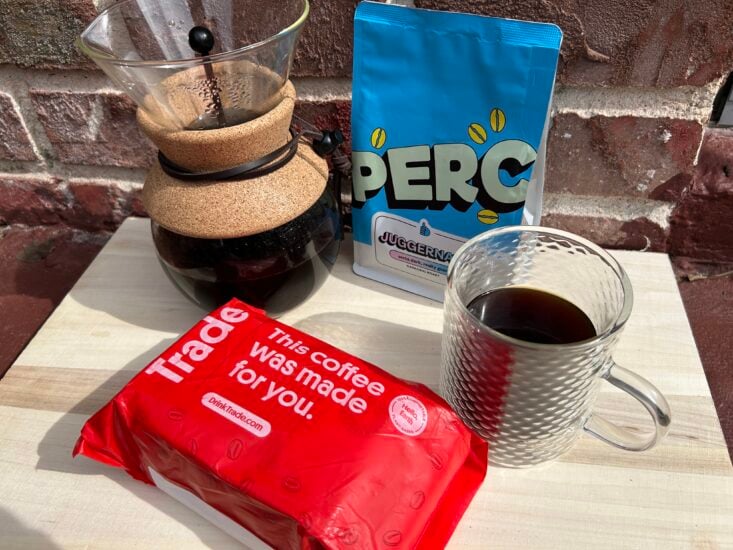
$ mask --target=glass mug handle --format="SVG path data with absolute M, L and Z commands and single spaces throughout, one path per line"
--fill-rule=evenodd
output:
M 671 412 L 668 402 L 655 386 L 645 379 L 631 371 L 613 363 L 610 369 L 605 373 L 604 378 L 613 385 L 637 399 L 649 412 L 654 422 L 655 430 L 652 435 L 640 435 L 618 426 L 595 414 L 590 417 L 584 426 L 584 430 L 600 440 L 622 449 L 632 451 L 644 451 L 650 449 L 663 439 L 669 429 L 671 418 Z

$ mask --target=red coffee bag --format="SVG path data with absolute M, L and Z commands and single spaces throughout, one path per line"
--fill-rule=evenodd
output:
M 141 372 L 84 425 L 74 452 L 126 470 L 134 478 L 157 485 L 252 547 L 299 548 L 443 548 L 486 473 L 487 445 L 463 425 L 445 402 L 426 387 L 404 381 L 304 333 L 267 318 L 264 313 L 234 299 L 205 318 Z

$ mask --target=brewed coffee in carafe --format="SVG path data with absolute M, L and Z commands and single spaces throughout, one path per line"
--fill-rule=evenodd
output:
M 339 218 L 336 204 L 331 193 L 327 192 L 305 213 L 280 227 L 253 236 L 225 239 L 202 239 L 180 235 L 153 223 L 153 237 L 161 264 L 175 285 L 196 303 L 209 310 L 235 296 L 250 304 L 265 310 L 272 316 L 280 315 L 307 299 L 322 283 L 330 272 L 339 250 Z

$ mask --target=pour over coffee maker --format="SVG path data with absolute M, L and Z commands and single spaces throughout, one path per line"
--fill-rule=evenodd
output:
M 304 301 L 326 280 L 340 246 L 340 212 L 330 186 L 327 162 L 291 126 L 296 91 L 288 78 L 295 45 L 309 10 L 308 0 L 227 0 L 123 0 L 100 14 L 81 35 L 78 47 L 138 104 L 137 119 L 142 130 L 159 147 L 159 161 L 150 171 L 143 187 L 143 202 L 151 218 L 152 234 L 160 264 L 173 283 L 190 299 L 209 311 L 235 296 L 276 316 Z

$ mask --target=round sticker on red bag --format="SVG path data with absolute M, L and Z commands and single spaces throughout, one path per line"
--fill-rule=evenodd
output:
M 390 419 L 397 430 L 402 433 L 409 436 L 416 436 L 421 434 L 427 425 L 428 415 L 426 407 L 417 399 L 408 395 L 401 395 L 396 397 L 390 402 L 389 409 Z

